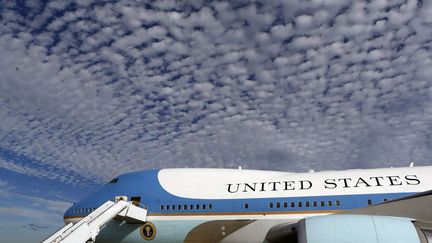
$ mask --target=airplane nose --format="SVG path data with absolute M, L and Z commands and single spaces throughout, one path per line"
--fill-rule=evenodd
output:
M 74 223 L 78 221 L 85 216 L 84 214 L 86 213 L 84 209 L 83 208 L 79 208 L 77 204 L 75 204 L 67 210 L 64 215 L 63 219 L 65 223 L 65 224 Z

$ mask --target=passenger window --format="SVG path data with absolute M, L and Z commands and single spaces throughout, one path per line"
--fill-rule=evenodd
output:
M 306 203 L 306 207 L 310 207 L 310 202 L 308 200 Z
M 287 208 L 288 204 L 287 202 L 284 202 L 284 208 Z
M 337 207 L 338 206 L 342 205 L 341 204 L 341 203 L 338 199 L 336 202 Z
M 212 204 L 209 204 L 209 209 L 211 210 L 213 208 Z
M 325 206 L 325 202 L 323 201 L 320 202 L 321 207 L 324 207 Z
M 302 207 L 302 202 L 298 202 L 298 207 Z
M 273 203 L 269 203 L 269 207 L 272 208 L 273 208 Z
M 190 205 L 190 210 L 193 210 L 193 205 Z
M 169 204 L 168 206 L 167 204 L 166 209 L 169 210 L 170 208 Z
M 164 210 L 164 206 L 162 204 L 160 207 L 161 210 Z
M 328 201 L 328 205 L 331 206 L 333 205 L 332 201 Z
M 206 209 L 206 205 L 204 203 L 203 205 L 203 209 L 205 210 Z
M 200 205 L 198 203 L 196 206 L 196 209 L 200 209 Z
M 187 205 L 184 205 L 183 209 L 184 207 L 184 210 L 187 210 Z
M 314 207 L 317 207 L 318 205 L 316 201 L 314 201 L 313 204 Z
M 276 205 L 277 208 L 280 208 L 280 202 L 277 202 Z
M 367 205 L 372 205 L 372 200 L 370 199 L 368 199 L 367 203 L 369 204 Z
M 295 207 L 295 203 L 293 202 L 291 202 L 291 207 L 294 208 Z
M 245 209 L 248 209 L 248 203 L 245 203 L 244 206 Z
M 181 210 L 181 205 L 178 205 L 178 210 Z

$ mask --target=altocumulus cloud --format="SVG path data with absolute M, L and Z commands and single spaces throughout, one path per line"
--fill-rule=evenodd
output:
M 289 170 L 326 169 L 404 165 L 413 160 L 420 164 L 428 164 L 432 155 L 432 7 L 428 1 L 400 0 L 353 1 L 341 0 L 317 1 L 159 1 L 153 2 L 80 0 L 76 1 L 3 1 L 0 6 L 0 128 L 1 168 L 23 174 L 49 178 L 71 184 L 84 184 L 88 180 L 100 183 L 121 172 L 153 167 L 230 167 L 241 165 L 252 168 Z

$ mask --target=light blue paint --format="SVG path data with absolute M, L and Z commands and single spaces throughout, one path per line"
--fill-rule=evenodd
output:
M 324 242 L 339 243 L 419 243 L 420 241 L 413 225 L 409 219 L 404 218 L 381 216 L 359 215 L 327 215 L 329 216 L 314 217 L 305 219 L 306 225 L 306 237 L 308 243 L 322 243 Z
M 420 242 L 418 235 L 414 226 L 410 220 L 406 218 L 392 217 L 386 217 L 372 216 L 375 225 L 379 243 L 408 243 L 406 242 L 413 243 Z
M 195 227 L 205 222 L 206 221 L 194 220 L 190 220 L 186 221 L 151 221 L 155 225 L 156 231 L 156 237 L 150 242 L 155 243 L 178 243 L 183 242 L 189 232 Z M 142 238 L 140 232 L 140 228 L 142 224 L 131 224 L 123 223 L 120 221 L 112 221 L 105 227 L 97 237 L 96 243 L 125 243 L 148 242 Z

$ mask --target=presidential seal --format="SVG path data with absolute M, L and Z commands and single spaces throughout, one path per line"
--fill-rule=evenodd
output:
M 153 240 L 155 238 L 156 234 L 156 229 L 154 224 L 150 222 L 146 222 L 145 224 L 141 226 L 140 233 L 143 239 L 148 240 Z

